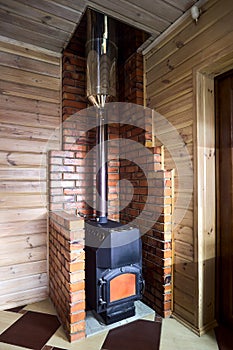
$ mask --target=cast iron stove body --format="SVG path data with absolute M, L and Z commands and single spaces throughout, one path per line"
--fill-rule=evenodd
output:
M 86 264 L 86 296 L 87 306 L 98 314 L 107 325 L 135 315 L 135 310 L 134 301 L 142 298 L 143 288 L 144 282 L 142 276 L 142 265 L 141 242 L 139 230 L 128 225 L 123 226 L 118 222 L 108 220 L 107 224 L 100 224 L 96 221 L 86 221 L 86 260 L 89 264 Z

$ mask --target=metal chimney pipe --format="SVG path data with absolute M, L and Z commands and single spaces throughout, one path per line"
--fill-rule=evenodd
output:
M 116 76 L 117 48 L 115 44 L 115 22 L 105 14 L 99 13 L 88 9 L 87 14 L 87 40 L 86 45 L 87 67 L 87 96 L 91 103 L 99 108 L 104 108 L 105 103 L 116 97 Z
M 96 185 L 97 197 L 96 195 L 97 218 L 100 223 L 107 223 L 108 207 L 108 155 L 107 146 L 108 134 L 107 117 L 104 109 L 105 103 L 110 101 L 116 97 L 116 72 L 117 48 L 115 44 L 115 25 L 114 21 L 104 14 L 93 11 L 88 8 L 87 15 L 87 41 L 86 45 L 87 65 L 87 97 L 92 104 L 97 107 L 97 126 L 96 141 L 97 145 L 96 162 L 97 171 L 96 180 Z
M 108 140 L 108 128 L 106 123 L 106 118 L 104 118 L 104 113 L 103 109 L 98 109 L 99 124 L 97 128 L 96 139 L 98 147 L 97 148 L 97 164 L 96 185 L 96 189 L 97 193 L 96 198 L 97 217 L 100 223 L 107 223 L 108 209 L 108 165 L 107 161 L 108 157 L 108 152 L 107 145 L 106 141 Z

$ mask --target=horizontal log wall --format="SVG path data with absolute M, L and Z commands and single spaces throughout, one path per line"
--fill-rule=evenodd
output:
M 47 149 L 57 149 L 59 145 L 58 136 L 54 131 L 59 126 L 60 118 L 59 104 L 60 100 L 60 58 L 44 52 L 37 52 L 24 47 L 2 42 L 0 46 L 0 187 L 1 198 L 0 205 L 0 310 L 44 299 L 48 294 L 47 269 L 47 189 L 46 180 L 47 168 Z
M 196 78 L 195 72 L 202 66 L 207 66 L 233 52 L 233 44 L 232 40 L 233 30 L 233 3 L 229 0 L 210 0 L 203 6 L 200 20 L 196 23 L 190 18 L 186 18 L 182 24 L 162 40 L 158 41 L 156 45 L 145 55 L 147 105 L 166 117 L 169 122 L 175 127 L 181 137 L 181 142 L 189 152 L 192 161 L 194 157 L 195 136 L 196 90 L 195 84 Z M 191 198 L 190 205 L 186 208 L 180 200 L 179 207 L 176 203 L 175 212 L 185 212 L 185 216 L 177 225 L 174 233 L 175 245 L 174 290 L 174 314 L 199 332 L 200 324 L 203 329 L 213 322 L 214 308 L 214 291 L 211 284 L 205 287 L 210 291 L 205 291 L 211 298 L 207 304 L 202 304 L 202 296 L 198 283 L 201 277 L 198 268 L 198 236 L 195 212 L 193 198 Z M 175 160 L 165 147 L 165 168 L 177 168 L 177 163 L 186 161 L 181 155 Z M 155 121 L 154 128 L 156 136 L 156 145 L 160 145 L 159 136 L 169 139 L 169 128 L 163 127 L 159 135 Z M 180 198 L 184 199 L 191 195 L 188 184 L 190 179 L 186 178 L 183 190 L 178 193 Z M 175 186 L 176 190 L 180 186 L 178 177 L 176 172 Z M 173 143 L 173 149 L 181 145 Z M 199 322 L 202 316 L 205 322 Z M 194 194 L 198 190 L 194 188 Z M 194 165 L 194 176 L 196 170 Z

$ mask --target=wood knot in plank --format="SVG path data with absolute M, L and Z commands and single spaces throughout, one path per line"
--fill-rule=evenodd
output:
M 11 156 L 11 152 L 9 152 L 6 156 L 6 160 L 8 164 L 12 166 L 16 166 L 17 164 L 17 163 L 9 158 Z
M 174 70 L 174 66 L 171 65 L 169 59 L 167 61 L 167 66 L 170 71 Z
M 178 49 L 179 47 L 179 49 L 183 47 L 184 45 L 185 44 L 181 41 L 177 41 L 175 44 Z

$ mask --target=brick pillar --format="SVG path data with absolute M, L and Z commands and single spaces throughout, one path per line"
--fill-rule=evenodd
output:
M 50 213 L 49 224 L 50 229 L 49 244 L 49 255 L 50 293 L 50 297 L 55 307 L 64 329 L 70 342 L 80 339 L 85 338 L 85 310 L 84 263 L 85 259 L 84 244 L 84 221 L 76 216 L 61 211 Z
M 143 246 L 142 252 L 143 256 L 143 272 L 146 284 L 146 288 L 143 300 L 157 312 L 160 316 L 167 317 L 171 315 L 172 305 L 172 221 L 173 199 L 173 171 L 165 171 L 163 163 L 163 148 L 157 147 L 152 147 L 152 124 L 150 111 L 144 111 L 144 114 L 133 116 L 136 118 L 143 118 L 144 129 L 136 127 L 132 125 L 124 125 L 120 127 L 120 137 L 136 141 L 146 147 L 153 153 L 153 164 L 148 164 L 146 159 L 140 158 L 140 165 L 144 161 L 147 169 L 151 169 L 150 176 L 153 189 L 150 188 L 150 198 L 148 198 L 148 184 L 144 173 L 137 164 L 127 160 L 127 153 L 125 159 L 120 162 L 120 179 L 126 179 L 131 182 L 134 188 L 133 197 L 131 201 L 131 194 L 127 192 L 127 188 L 120 188 L 121 200 L 120 204 L 123 209 L 120 214 L 120 220 L 124 223 L 128 223 L 135 220 L 142 232 L 147 232 L 142 236 Z M 143 105 L 143 63 L 141 54 L 135 52 L 120 68 L 120 100 Z M 150 204 L 146 219 L 137 219 L 143 210 L 147 200 L 149 200 Z M 126 203 L 131 202 L 125 207 L 124 205 L 124 201 Z M 137 151 L 131 150 L 136 154 Z
M 151 211 L 157 214 L 156 222 L 152 225 L 142 237 L 143 245 L 143 272 L 146 283 L 146 287 L 144 297 L 144 301 L 153 308 L 160 315 L 164 317 L 168 317 L 171 315 L 172 307 L 172 229 L 173 195 L 173 188 L 174 176 L 173 171 L 162 171 L 156 171 L 153 182 L 154 186 L 150 200 L 151 202 Z
M 145 175 L 138 165 L 128 160 L 121 161 L 120 175 L 120 179 L 126 179 L 131 182 L 134 188 L 133 198 L 125 208 L 124 201 L 128 202 L 132 198 L 126 187 L 120 189 L 121 196 L 122 200 L 120 204 L 124 208 L 120 213 L 121 222 L 125 224 L 135 221 L 143 234 L 142 238 L 143 246 L 142 252 L 143 258 L 143 272 L 146 288 L 143 300 L 157 312 L 160 316 L 167 317 L 171 315 L 172 303 L 172 221 L 173 199 L 173 171 L 168 171 L 162 170 L 163 166 L 162 159 L 162 148 L 158 147 L 149 148 L 154 156 L 149 160 L 153 159 L 153 164 L 148 164 L 149 159 L 140 160 L 141 165 L 144 160 L 146 168 L 149 170 L 150 186 L 148 190 L 148 183 Z M 138 218 L 144 208 L 147 201 L 150 207 L 144 213 L 143 218 Z

